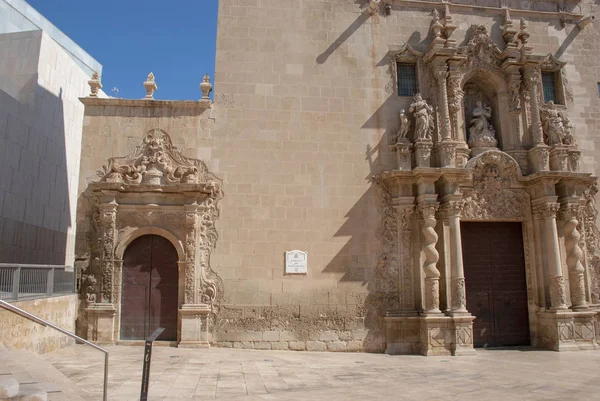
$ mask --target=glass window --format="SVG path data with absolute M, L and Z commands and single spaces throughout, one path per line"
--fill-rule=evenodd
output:
M 556 82 L 556 72 L 548 72 L 542 71 L 542 83 L 543 87 L 544 103 L 551 101 L 558 105 Z
M 414 96 L 418 92 L 417 85 L 417 80 L 416 65 L 411 63 L 398 63 L 397 66 L 398 93 L 399 96 Z
M 598 95 L 600 98 L 600 82 L 598 82 Z

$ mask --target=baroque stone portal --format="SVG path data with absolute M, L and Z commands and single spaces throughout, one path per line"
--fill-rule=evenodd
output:
M 149 234 L 162 236 L 171 242 L 177 251 L 179 275 L 179 310 L 172 310 L 173 314 L 179 314 L 178 346 L 209 346 L 208 327 L 223 295 L 223 286 L 220 277 L 211 269 L 210 256 L 218 239 L 215 223 L 219 217 L 219 202 L 223 195 L 221 180 L 211 173 L 201 160 L 186 158 L 172 143 L 168 133 L 159 129 L 153 129 L 146 134 L 137 148 L 128 156 L 109 159 L 108 164 L 99 171 L 99 180 L 90 184 L 86 193 L 89 200 L 89 217 L 94 222 L 89 239 L 89 263 L 84 272 L 82 293 L 85 295 L 88 337 L 98 342 L 113 343 L 118 340 L 120 319 L 123 255 L 129 244 L 136 238 Z

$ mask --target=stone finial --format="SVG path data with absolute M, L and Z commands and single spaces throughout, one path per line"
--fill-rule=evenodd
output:
M 445 3 L 444 14 L 444 27 L 443 29 L 446 40 L 446 47 L 453 47 L 456 43 L 455 39 L 451 39 L 452 33 L 458 28 L 453 22 L 453 18 L 451 14 L 449 5 Z
M 212 85 L 210 81 L 210 78 L 208 74 L 205 74 L 203 81 L 200 85 L 200 90 L 202 91 L 203 97 L 202 95 L 202 100 L 210 100 L 209 95 L 212 90 Z
M 154 93 L 158 88 L 156 82 L 155 84 L 155 79 L 154 75 L 151 71 L 148 75 L 147 79 L 143 84 L 145 88 L 146 92 L 145 100 L 146 99 L 154 99 L 153 95 Z
M 92 75 L 92 79 L 88 81 L 91 91 L 89 96 L 92 97 L 97 97 L 99 91 L 102 87 L 101 80 L 99 73 L 95 70 Z
M 435 38 L 440 38 L 443 27 L 443 26 L 440 22 L 439 12 L 435 9 L 434 8 L 433 15 L 433 19 L 431 27 L 431 29 L 434 34 Z
M 515 28 L 514 23 L 511 18 L 510 13 L 508 7 L 505 10 L 505 19 L 503 29 L 503 36 L 504 40 L 508 47 L 512 47 L 516 48 L 517 44 L 515 40 L 515 37 L 517 33 L 517 29 Z
M 525 20 L 521 17 L 520 24 L 520 33 L 519 31 L 518 37 L 524 45 L 526 45 L 530 36 Z

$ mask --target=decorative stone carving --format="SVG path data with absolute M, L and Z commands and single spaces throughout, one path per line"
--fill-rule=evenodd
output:
M 451 301 L 452 305 L 451 306 L 452 310 L 455 311 L 466 312 L 466 299 L 465 280 L 462 276 L 458 278 L 452 278 L 451 283 L 451 294 L 452 292 Z
M 465 203 L 465 207 L 463 211 L 463 218 L 467 220 L 488 220 L 521 221 L 525 219 L 525 207 L 527 203 L 527 195 L 521 190 L 514 190 L 510 188 L 513 181 L 520 176 L 520 169 L 515 160 L 501 151 L 493 150 L 485 152 L 469 161 L 466 167 L 473 168 L 473 189 L 468 189 L 463 191 Z
M 155 80 L 154 73 L 150 72 L 146 80 L 143 84 L 146 91 L 146 94 L 145 99 L 151 100 L 155 98 L 153 96 L 154 92 L 158 89 L 157 83 L 156 85 Z
M 435 39 L 441 38 L 442 34 L 443 26 L 441 22 L 440 23 L 440 18 L 439 13 L 437 9 L 434 9 L 432 14 L 433 18 L 431 27 L 431 31 L 433 34 Z
M 380 240 L 382 244 L 382 251 L 379 257 L 375 273 L 377 290 L 390 294 L 395 294 L 391 305 L 386 305 L 390 308 L 397 308 L 399 304 L 398 295 L 399 291 L 398 284 L 399 271 L 400 269 L 398 255 L 398 219 L 397 210 L 392 204 L 392 199 L 390 189 L 386 183 L 378 177 L 374 177 L 374 181 L 378 186 L 380 191 L 379 202 L 379 208 L 382 218 L 381 223 L 376 235 Z
M 436 223 L 435 214 L 438 208 L 437 204 L 420 203 L 419 210 L 423 219 L 422 227 L 423 245 L 422 250 L 424 254 L 423 270 L 425 274 L 425 311 L 428 313 L 440 313 L 439 304 L 439 285 L 440 273 L 437 267 L 439 259 L 439 254 L 436 248 L 438 240 L 438 236 L 435 230 Z
M 420 93 L 417 93 L 414 98 L 414 102 L 410 106 L 409 112 L 413 113 L 415 121 L 414 140 L 415 142 L 422 141 L 431 141 L 432 137 L 432 132 L 434 128 L 433 119 L 433 109 L 422 97 Z
M 576 310 L 588 308 L 585 296 L 585 281 L 584 276 L 585 270 L 582 264 L 583 254 L 583 250 L 579 247 L 579 242 L 581 235 L 577 229 L 579 223 L 577 219 L 579 205 L 573 204 L 562 204 L 560 210 L 561 219 L 564 221 L 563 229 L 566 254 L 566 259 L 569 275 L 570 293 L 571 297 L 572 309 Z
M 444 10 L 444 18 L 443 29 L 444 37 L 446 38 L 445 47 L 454 47 L 456 44 L 456 40 L 452 39 L 452 33 L 458 28 L 453 22 L 453 18 L 450 11 L 450 7 L 445 3 Z
M 125 157 L 110 158 L 107 165 L 102 167 L 100 173 L 101 181 L 123 183 L 133 185 L 166 185 L 182 183 L 195 184 L 201 182 L 208 182 L 214 180 L 203 161 L 185 158 L 181 152 L 173 146 L 170 138 L 167 133 L 159 129 L 154 129 L 149 132 L 135 151 Z
M 568 134 L 563 122 L 565 120 L 561 114 L 556 108 L 553 101 L 548 101 L 540 110 L 540 115 L 544 132 L 548 139 L 548 145 L 552 146 L 555 145 L 560 145 L 565 143 L 565 138 Z M 572 141 L 572 134 L 569 140 Z
M 553 309 L 566 309 L 566 303 L 567 301 L 565 291 L 565 285 L 563 275 L 559 276 L 550 276 L 550 290 L 551 304 L 553 307 Z
M 102 87 L 100 76 L 98 72 L 94 71 L 92 75 L 92 78 L 88 82 L 91 91 L 89 95 L 91 97 L 97 97 L 99 90 L 103 88 Z
M 483 104 L 482 101 L 477 101 L 475 107 L 472 112 L 472 118 L 470 124 L 468 144 L 471 148 L 488 147 L 496 147 L 498 143 L 495 137 L 495 131 L 489 120 L 491 117 L 491 108 L 488 104 Z
M 472 27 L 472 35 L 466 47 L 466 54 L 468 57 L 468 67 L 475 69 L 482 69 L 484 70 L 491 69 L 498 70 L 498 62 L 501 58 L 502 53 L 489 36 L 487 29 L 484 25 L 476 25 Z
M 535 65 L 529 65 L 524 68 L 524 76 L 525 90 L 527 93 L 525 97 L 530 115 L 527 121 L 531 124 L 532 136 L 534 145 L 544 145 L 542 124 L 540 115 L 539 98 L 539 86 L 541 81 L 539 68 Z
M 518 31 L 514 25 L 514 23 L 511 19 L 510 13 L 508 7 L 505 10 L 505 18 L 503 28 L 503 36 L 504 40 L 507 45 L 507 48 L 512 49 L 518 49 L 518 43 L 516 39 Z
M 588 265 L 588 270 L 591 277 L 591 297 L 594 304 L 600 303 L 600 231 L 597 226 L 598 214 L 595 198 L 598 192 L 598 187 L 597 183 L 593 183 L 584 190 L 583 195 L 585 202 L 581 210 L 581 217 L 583 228 Z
M 108 303 L 113 302 L 113 286 L 114 264 L 114 253 L 115 243 L 116 221 L 117 205 L 114 201 L 113 203 L 100 205 L 102 240 L 102 266 L 101 303 Z
M 189 206 L 186 206 L 185 221 L 186 236 L 185 243 L 185 283 L 184 300 L 186 304 L 196 304 L 197 302 L 195 295 L 196 293 L 196 276 L 195 265 L 197 241 L 198 217 L 197 204 Z
M 97 290 L 96 288 L 97 282 L 97 278 L 92 275 L 84 275 L 82 282 L 82 291 L 85 296 L 85 301 L 88 305 L 92 303 L 97 303 L 97 298 L 96 294 Z

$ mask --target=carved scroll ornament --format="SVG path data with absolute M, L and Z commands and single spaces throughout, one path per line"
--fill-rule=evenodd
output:
M 110 158 L 107 164 L 98 173 L 102 182 L 111 182 L 131 184 L 162 185 L 181 183 L 187 183 L 194 184 L 209 181 L 207 167 L 201 160 L 189 159 L 182 155 L 181 151 L 174 147 L 168 134 L 160 129 L 153 129 L 147 133 L 141 144 L 130 154 L 124 157 Z

